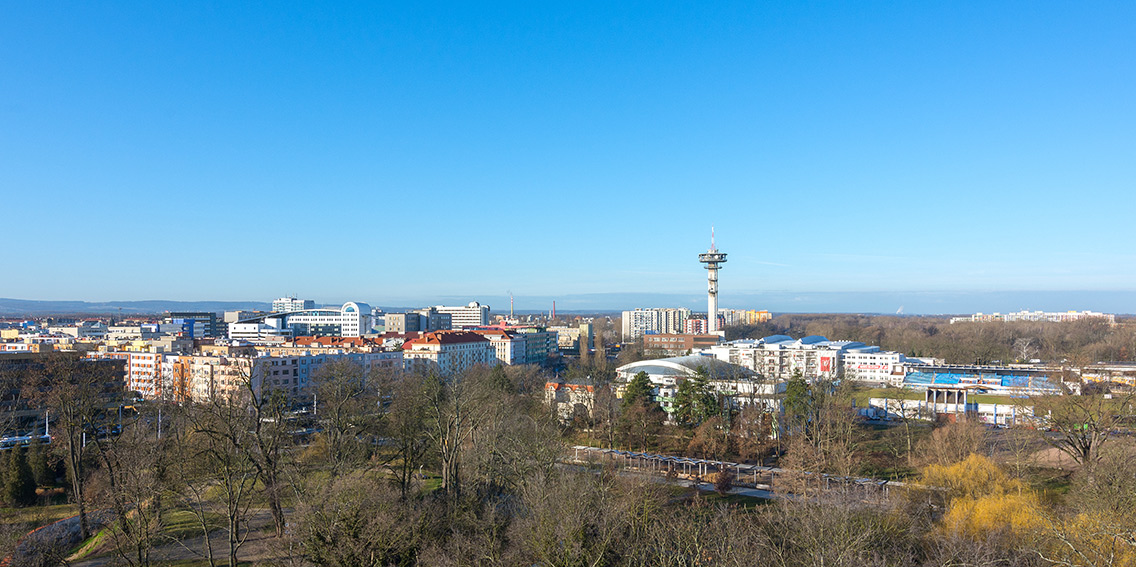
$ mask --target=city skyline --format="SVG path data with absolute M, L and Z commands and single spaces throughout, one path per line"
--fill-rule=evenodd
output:
M 509 293 L 537 302 L 606 296 L 599 309 L 651 306 L 618 297 L 677 297 L 676 305 L 705 305 L 705 271 L 693 258 L 706 248 L 711 223 L 731 262 L 721 277 L 721 307 L 805 311 L 962 312 L 1032 308 L 1133 312 L 1136 275 L 1135 228 L 1114 216 L 1132 204 L 1136 141 L 1133 4 L 971 6 L 869 4 L 668 6 L 595 4 L 564 6 L 381 6 L 9 5 L 0 8 L 0 71 L 8 80 L 0 95 L 0 176 L 9 244 L 0 249 L 0 262 L 20 270 L 0 287 L 1 297 L 97 301 L 140 299 L 270 301 L 287 289 L 325 304 L 357 299 L 377 304 L 427 305 L 458 296 L 500 307 Z M 939 294 L 921 311 L 911 302 Z

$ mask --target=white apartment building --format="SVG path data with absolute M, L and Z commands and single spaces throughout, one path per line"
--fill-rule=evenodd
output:
M 876 345 L 862 348 L 853 348 L 843 354 L 843 365 L 844 377 L 850 380 L 855 381 L 885 384 L 898 387 L 902 385 L 904 379 L 907 357 L 900 352 L 882 351 Z
M 646 309 L 638 308 L 632 311 L 623 311 L 621 316 L 623 341 L 632 341 L 648 333 L 667 334 L 683 334 L 686 319 L 690 317 L 691 310 L 684 308 L 656 308 Z
M 496 361 L 502 364 L 509 365 L 525 364 L 527 360 L 526 348 L 527 342 L 524 337 L 517 333 L 503 330 L 479 330 L 474 332 L 484 337 L 490 341 L 495 351 Z
M 409 340 L 403 346 L 404 367 L 408 370 L 424 370 L 437 372 L 443 376 L 452 375 L 466 370 L 479 364 L 494 365 L 497 360 L 497 352 L 490 340 L 479 334 L 467 331 L 438 331 L 427 333 L 421 337 Z
M 546 328 L 550 332 L 555 332 L 557 336 L 558 349 L 578 349 L 582 354 L 594 347 L 594 335 L 593 324 L 584 322 L 576 326 L 555 326 Z
M 290 398 L 296 398 L 306 394 L 312 378 L 324 365 L 341 357 L 325 355 L 310 356 L 187 356 L 190 367 L 188 388 L 190 400 L 201 402 L 220 396 L 262 396 L 272 391 L 280 391 Z
M 979 313 L 969 316 L 951 318 L 949 322 L 952 324 L 960 322 L 1011 322 L 1020 321 L 1043 322 L 1069 322 L 1092 318 L 1102 318 L 1110 324 L 1115 324 L 1115 315 L 1089 311 L 1044 312 L 1023 310 L 1019 312 L 1002 314 L 998 313 L 987 314 Z
M 67 335 L 79 339 L 104 339 L 108 331 L 108 327 L 104 324 L 100 322 L 85 321 L 77 325 L 69 326 L 48 326 L 47 331 L 52 334 Z
M 741 366 L 757 372 L 766 379 L 777 381 L 787 380 L 799 373 L 805 380 L 834 379 L 841 375 L 842 358 L 849 350 L 866 347 L 862 343 L 851 341 L 831 341 L 821 336 L 812 336 L 796 339 L 783 335 L 774 335 L 756 340 L 739 340 L 703 349 L 700 353 L 712 355 L 720 360 Z
M 258 344 L 264 343 L 281 342 L 292 338 L 294 332 L 289 328 L 281 328 L 282 320 L 278 318 L 268 318 L 263 322 L 241 323 L 233 323 L 228 326 L 229 339 L 245 341 Z
M 87 352 L 86 357 L 92 359 L 111 359 L 124 361 L 125 378 L 127 391 L 140 393 L 142 397 L 149 399 L 158 397 L 162 388 L 161 373 L 164 354 L 157 352 L 143 352 L 111 351 L 109 352 Z
M 298 311 L 306 310 L 315 308 L 315 304 L 313 300 L 304 300 L 293 297 L 283 297 L 274 300 L 272 303 L 272 311 L 278 313 Z
M 464 329 L 490 325 L 490 306 L 486 305 L 482 305 L 475 301 L 464 306 L 458 307 L 438 306 L 434 306 L 433 310 L 439 313 L 450 315 L 451 329 Z

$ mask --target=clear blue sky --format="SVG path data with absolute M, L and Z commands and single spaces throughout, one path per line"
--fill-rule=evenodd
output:
M 0 5 L 0 201 L 2 230 L 0 297 L 97 300 L 152 299 L 268 300 L 289 292 L 327 302 L 356 299 L 376 304 L 429 303 L 439 296 L 550 296 L 612 292 L 703 293 L 706 276 L 694 257 L 707 248 L 711 223 L 729 260 L 721 276 L 723 306 L 731 293 L 909 291 L 1136 290 L 1136 195 L 1136 2 L 812 2 L 665 3 L 641 2 L 398 3 L 6 2 Z

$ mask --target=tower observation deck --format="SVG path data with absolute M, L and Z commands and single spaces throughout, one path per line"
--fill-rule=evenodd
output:
M 726 254 L 716 249 L 713 227 L 712 229 L 711 247 L 707 252 L 699 254 L 699 262 L 704 264 L 708 272 L 708 305 L 707 326 L 709 334 L 718 334 L 717 304 L 718 286 L 718 271 L 726 260 Z

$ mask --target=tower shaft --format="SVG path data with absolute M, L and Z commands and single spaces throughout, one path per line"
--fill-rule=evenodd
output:
M 711 248 L 705 253 L 699 254 L 699 261 L 704 264 L 708 272 L 708 303 L 707 326 L 709 334 L 717 334 L 721 331 L 718 326 L 717 312 L 718 308 L 718 271 L 722 264 L 726 262 L 726 254 L 717 250 L 712 230 L 712 239 Z

